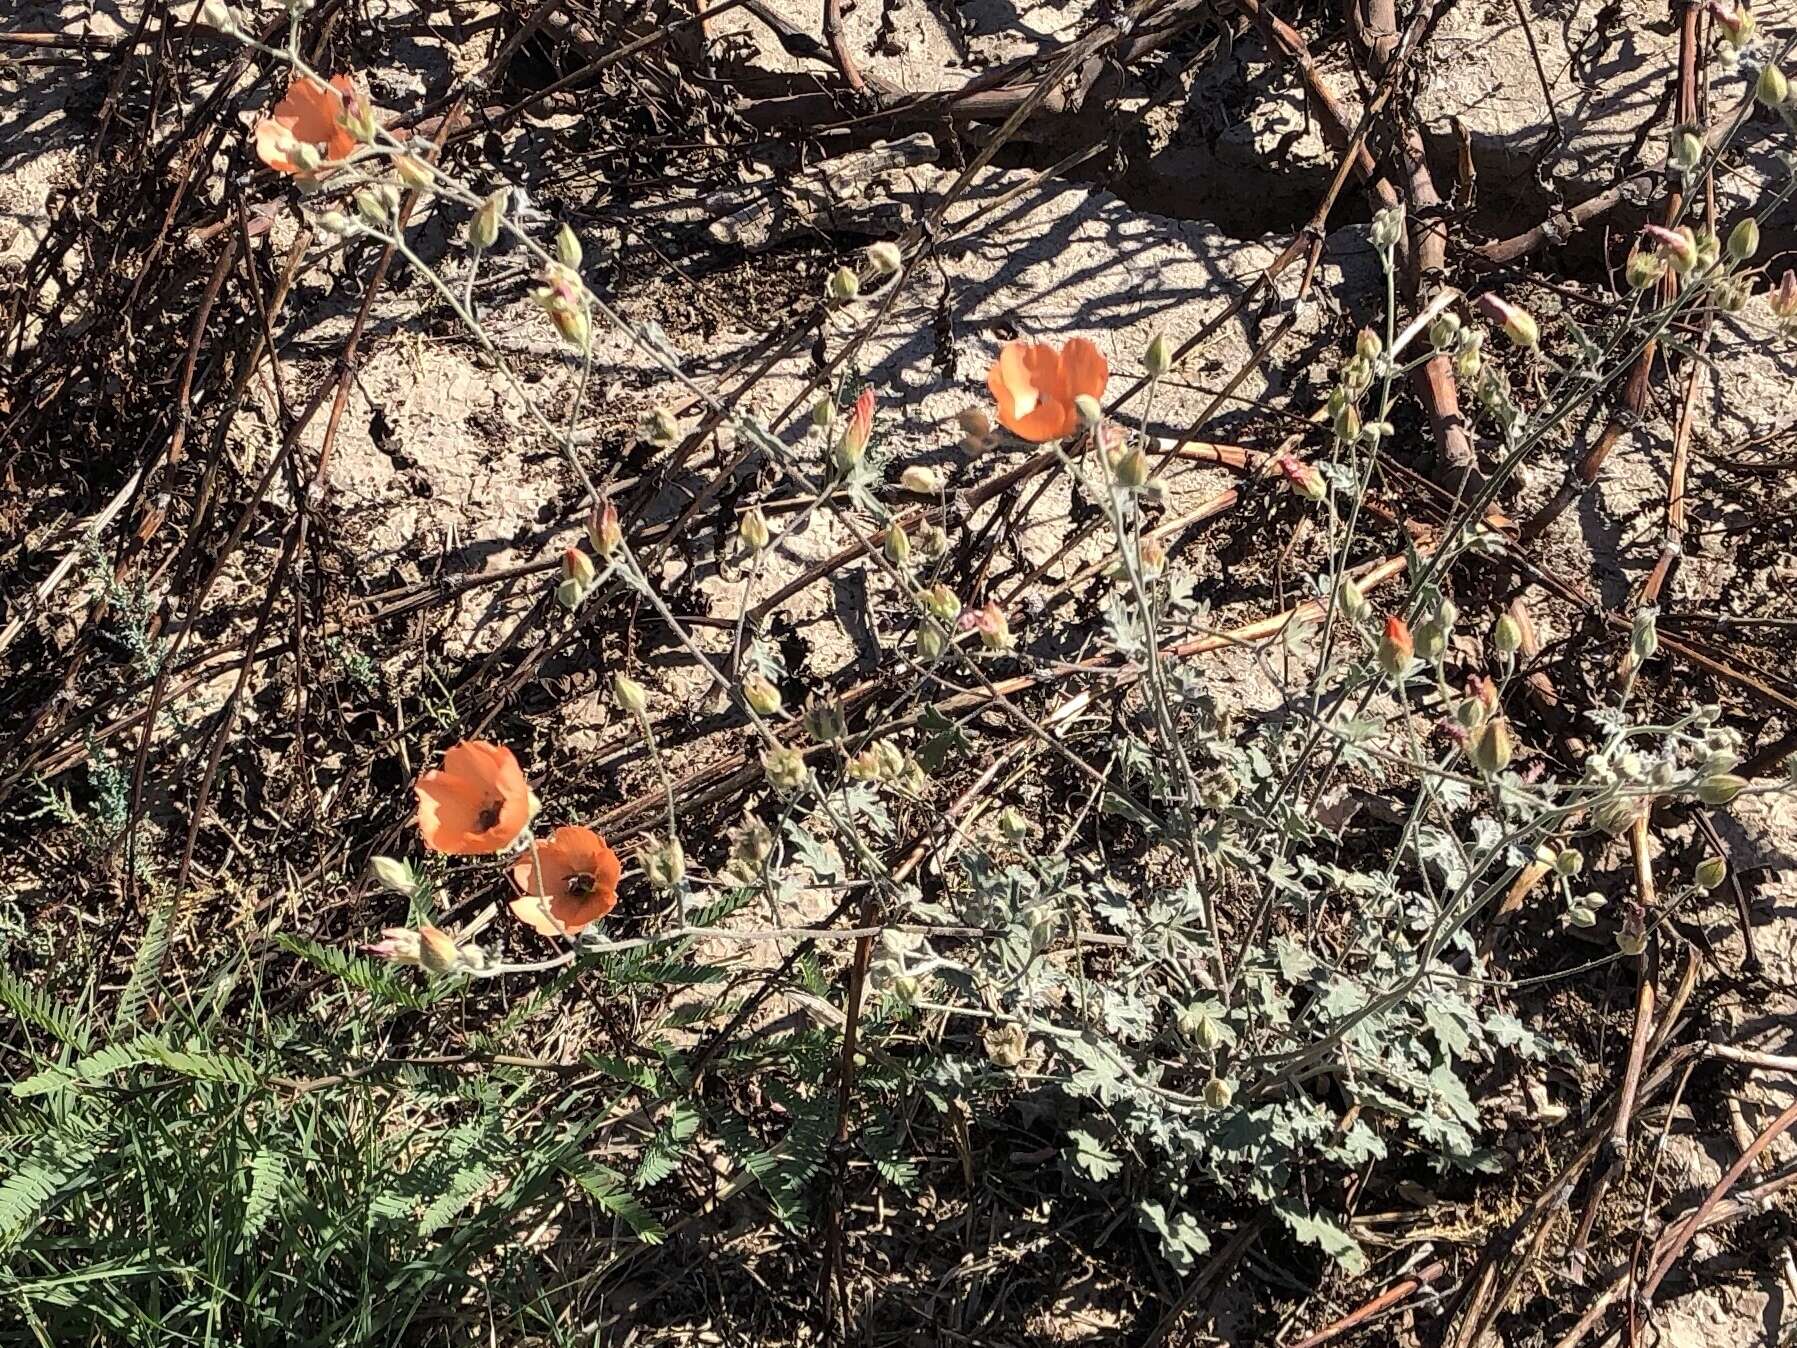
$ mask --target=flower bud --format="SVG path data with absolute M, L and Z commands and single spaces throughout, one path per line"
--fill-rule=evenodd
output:
M 586 590 L 579 583 L 571 579 L 563 579 L 555 585 L 554 595 L 558 604 L 565 609 L 571 611 L 578 607 L 585 598 Z
M 959 620 L 962 626 L 976 632 L 984 648 L 991 651 L 1010 650 L 1015 644 L 1005 615 L 994 600 L 990 600 L 981 609 L 966 611 Z
M 993 428 L 988 414 L 981 408 L 966 408 L 957 414 L 957 422 L 962 432 L 961 447 L 969 453 L 980 453 L 989 443 Z
M 1444 352 L 1454 348 L 1461 330 L 1460 318 L 1451 310 L 1446 310 L 1433 321 L 1429 329 L 1429 337 L 1431 345 L 1436 352 Z
M 1007 840 L 1014 843 L 1020 842 L 1027 838 L 1033 830 L 1028 820 L 1015 807 L 1007 806 L 999 815 L 995 821 L 1000 834 Z
M 1725 40 L 1730 46 L 1738 50 L 1752 41 L 1756 27 L 1754 15 L 1745 3 L 1724 5 L 1715 0 L 1711 0 L 1710 9 Z
M 563 223 L 559 227 L 556 238 L 556 255 L 561 265 L 575 271 L 580 267 L 583 257 L 583 249 L 578 237 L 567 224 Z
M 796 749 L 781 747 L 765 753 L 762 758 L 763 769 L 769 783 L 779 791 L 789 794 L 797 792 L 805 786 L 808 774 L 803 753 Z
M 1351 622 L 1358 623 L 1365 620 L 1370 615 L 1370 604 L 1363 592 L 1351 576 L 1343 575 L 1336 589 L 1336 606 Z
M 1553 869 L 1559 876 L 1569 878 L 1580 873 L 1584 863 L 1583 854 L 1572 848 L 1563 848 L 1554 855 L 1552 862 Z
M 1166 558 L 1166 549 L 1164 543 L 1158 538 L 1149 536 L 1141 539 L 1138 548 L 1138 561 L 1144 580 L 1151 580 L 1157 578 L 1165 568 Z
M 1680 275 L 1690 272 L 1698 261 L 1698 254 L 1694 235 L 1687 226 L 1672 230 L 1655 224 L 1643 227 L 1643 232 L 1654 244 L 1660 256 Z
M 1703 779 L 1698 785 L 1696 795 L 1704 803 L 1713 807 L 1727 804 L 1736 798 L 1749 783 L 1741 776 L 1730 773 L 1719 773 Z
M 829 744 L 839 742 L 846 733 L 845 721 L 836 704 L 828 698 L 813 698 L 808 702 L 803 714 L 803 725 L 807 734 L 818 744 Z
M 1383 351 L 1383 344 L 1379 335 L 1370 328 L 1364 328 L 1359 331 L 1356 341 L 1356 353 L 1359 358 L 1370 363 L 1377 360 Z
M 1642 806 L 1642 801 L 1638 797 L 1621 796 L 1608 800 L 1596 807 L 1591 816 L 1593 825 L 1608 836 L 1619 836 L 1631 827 Z
M 1656 252 L 1638 250 L 1631 253 L 1625 265 L 1625 278 L 1631 289 L 1644 290 L 1660 282 L 1666 271 L 1666 259 Z
M 1274 462 L 1274 468 L 1283 478 L 1288 488 L 1296 494 L 1312 501 L 1322 501 L 1327 495 L 1327 486 L 1320 473 L 1314 466 L 1291 453 L 1278 455 Z
M 996 1065 L 1007 1068 L 1014 1068 L 1022 1064 L 1028 1053 L 1028 1041 L 1026 1033 L 1020 1025 L 1013 1022 L 984 1032 L 983 1042 L 988 1058 Z
M 302 175 L 310 175 L 316 173 L 323 165 L 323 156 L 316 144 L 303 141 L 293 141 L 291 150 L 287 152 L 287 156 L 296 166 Z
M 939 657 L 946 645 L 947 637 L 940 626 L 933 620 L 926 618 L 920 623 L 916 636 L 918 655 L 924 662 L 932 662 Z
M 378 124 L 373 107 L 365 93 L 357 87 L 346 97 L 344 111 L 340 119 L 343 126 L 359 144 L 372 145 L 377 141 Z
M 1747 216 L 1738 222 L 1729 234 L 1726 247 L 1729 257 L 1737 262 L 1747 262 L 1757 253 L 1760 241 L 1760 227 L 1755 217 Z
M 833 272 L 827 281 L 827 294 L 830 299 L 840 302 L 846 302 L 855 299 L 859 293 L 860 287 L 859 277 L 853 269 L 843 266 Z
M 919 598 L 927 612 L 941 622 L 952 622 L 956 620 L 961 611 L 961 600 L 946 584 L 939 583 L 921 592 Z
M 890 989 L 894 1000 L 903 1006 L 909 1006 L 916 1002 L 922 991 L 921 981 L 916 975 L 900 974 L 891 979 Z
M 1401 207 L 1388 207 L 1377 212 L 1373 218 L 1370 234 L 1374 246 L 1382 250 L 1388 250 L 1396 246 L 1402 237 L 1404 221 L 1404 215 Z
M 1203 1088 L 1203 1099 L 1207 1107 L 1220 1111 L 1228 1108 L 1234 1100 L 1234 1087 L 1228 1079 L 1221 1077 L 1212 1077 Z
M 1518 347 L 1528 349 L 1535 347 L 1538 343 L 1539 334 L 1537 325 L 1533 317 L 1525 310 L 1492 293 L 1479 296 L 1478 306 L 1487 317 L 1501 325 L 1507 337 Z
M 1699 890 L 1707 893 L 1719 887 L 1727 877 L 1727 863 L 1720 855 L 1710 855 L 1699 863 L 1694 873 L 1694 882 Z
M 680 437 L 679 423 L 668 408 L 658 406 L 645 417 L 640 430 L 641 437 L 649 443 L 661 447 L 671 447 Z
M 810 416 L 813 427 L 820 430 L 827 430 L 834 422 L 836 415 L 834 399 L 827 395 L 818 399 L 813 405 Z
M 1417 629 L 1414 636 L 1416 654 L 1426 662 L 1435 663 L 1445 654 L 1450 628 L 1438 617 L 1425 622 Z
M 1786 270 L 1777 288 L 1770 297 L 1770 306 L 1774 315 L 1782 320 L 1789 320 L 1797 316 L 1797 272 Z
M 1668 165 L 1674 170 L 1681 173 L 1691 173 L 1702 159 L 1704 147 L 1702 139 L 1692 129 L 1685 127 L 1674 132 L 1668 151 Z
M 1074 402 L 1076 411 L 1083 426 L 1090 428 L 1098 426 L 1103 418 L 1102 406 L 1097 399 L 1086 393 L 1075 396 Z
M 1492 635 L 1493 647 L 1500 656 L 1507 658 L 1513 655 L 1520 649 L 1522 642 L 1522 632 L 1519 624 L 1510 613 L 1501 615 L 1494 626 Z
M 930 561 L 938 560 L 947 554 L 949 545 L 947 533 L 940 525 L 926 520 L 920 526 L 917 537 L 917 547 L 922 556 Z
M 369 869 L 374 878 L 386 889 L 408 896 L 414 895 L 418 885 L 418 878 L 412 867 L 407 863 L 398 859 L 378 854 L 370 860 Z
M 361 226 L 355 219 L 338 210 L 332 209 L 321 212 L 317 218 L 318 227 L 327 234 L 340 237 L 347 237 L 360 232 Z
M 902 522 L 895 519 L 887 528 L 883 542 L 883 552 L 887 560 L 897 567 L 906 566 L 911 554 L 911 542 Z
M 593 583 L 597 573 L 593 561 L 581 550 L 573 546 L 564 551 L 562 562 L 562 571 L 564 578 L 574 582 L 584 589 Z
M 902 251 L 896 243 L 889 241 L 879 241 L 869 246 L 865 251 L 870 266 L 876 276 L 887 276 L 897 273 L 903 264 Z
M 934 470 L 926 466 L 913 464 L 905 468 L 899 477 L 899 486 L 905 490 L 920 494 L 935 494 L 941 491 L 942 484 L 941 479 Z
M 417 156 L 408 154 L 399 154 L 394 157 L 394 165 L 399 178 L 404 186 L 415 191 L 420 191 L 430 188 L 434 181 L 433 172 L 427 162 Z
M 613 693 L 616 701 L 623 710 L 633 716 L 640 716 L 645 713 L 648 703 L 648 694 L 646 688 L 636 680 L 622 673 L 617 673 L 613 680 Z
M 1175 1027 L 1182 1037 L 1203 1051 L 1210 1052 L 1218 1048 L 1223 1042 L 1222 1028 L 1214 1012 L 1207 1006 L 1195 1005 L 1183 1008 L 1176 1017 Z
M 1776 64 L 1768 61 L 1761 71 L 1755 87 L 1754 97 L 1765 107 L 1776 110 L 1785 104 L 1789 95 L 1788 81 Z
M 1616 932 L 1615 942 L 1619 951 L 1624 955 L 1632 958 L 1640 956 L 1646 950 L 1646 934 L 1642 917 L 1637 910 L 1628 914 L 1621 928 Z
M 1460 346 L 1455 358 L 1455 372 L 1461 378 L 1468 381 L 1477 380 L 1483 369 L 1483 357 L 1482 353 L 1484 334 L 1477 330 L 1466 330 L 1461 333 Z
M 418 929 L 419 947 L 419 963 L 431 974 L 442 977 L 458 972 L 461 966 L 460 952 L 453 938 L 433 925 L 423 925 Z
M 1414 643 L 1411 631 L 1404 619 L 1396 615 L 1389 615 L 1385 621 L 1385 630 L 1377 651 L 1377 659 L 1380 669 L 1388 678 L 1402 678 L 1414 657 Z
M 1119 487 L 1129 491 L 1141 490 L 1147 483 L 1151 472 L 1147 457 L 1141 445 L 1133 444 L 1115 459 L 1112 466 L 1114 480 Z
M 1472 761 L 1486 774 L 1495 774 L 1504 770 L 1512 759 L 1513 745 L 1506 718 L 1502 716 L 1494 716 L 1473 732 L 1469 748 Z
M 1338 438 L 1347 444 L 1354 444 L 1361 436 L 1361 421 L 1358 409 L 1352 402 L 1344 402 L 1333 417 L 1333 429 Z
M 738 533 L 746 547 L 757 553 L 771 546 L 772 536 L 768 522 L 759 506 L 751 506 L 744 514 L 739 522 Z
M 608 498 L 598 505 L 589 518 L 588 540 L 600 557 L 609 560 L 616 552 L 623 540 L 617 508 Z
M 665 892 L 677 889 L 686 877 L 686 864 L 683 847 L 677 838 L 670 837 L 664 844 L 651 839 L 642 856 L 645 877 L 654 890 Z
M 779 712 L 783 701 L 778 689 L 768 680 L 756 673 L 743 680 L 742 691 L 745 702 L 759 716 L 771 716 Z
M 1144 367 L 1150 378 L 1158 378 L 1166 374 L 1171 367 L 1172 362 L 1170 346 L 1164 334 L 1156 332 L 1150 340 L 1144 355 Z
M 509 189 L 501 188 L 488 196 L 477 210 L 469 225 L 468 240 L 473 249 L 482 250 L 492 247 L 497 240 L 502 220 L 509 202 Z

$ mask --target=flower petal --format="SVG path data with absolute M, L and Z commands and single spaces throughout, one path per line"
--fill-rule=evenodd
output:
M 1069 403 L 1081 395 L 1101 399 L 1108 380 L 1108 362 L 1093 342 L 1083 337 L 1076 337 L 1067 342 L 1060 353 L 1061 369 L 1066 388 L 1066 399 Z

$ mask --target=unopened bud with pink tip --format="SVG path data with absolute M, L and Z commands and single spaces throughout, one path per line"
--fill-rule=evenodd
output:
M 1282 476 L 1290 490 L 1312 501 L 1321 501 L 1327 496 L 1327 487 L 1319 471 L 1312 465 L 1292 454 L 1288 453 L 1278 456 L 1274 462 L 1277 472 Z
M 618 512 L 614 504 L 608 499 L 599 504 L 589 517 L 588 540 L 601 558 L 610 559 L 616 552 L 623 540 Z
M 1687 228 L 1673 229 L 1651 224 L 1643 227 L 1643 233 L 1655 246 L 1658 253 L 1677 272 L 1682 275 L 1690 271 L 1699 258 L 1694 234 Z
M 989 601 L 982 608 L 966 610 L 960 614 L 959 623 L 963 630 L 971 630 L 977 633 L 982 645 L 989 651 L 1011 650 L 1015 643 L 1004 614 L 995 601 Z
M 1797 316 L 1797 272 L 1786 270 L 1777 288 L 1770 296 L 1770 306 L 1774 315 L 1782 320 L 1788 321 Z
M 1477 306 L 1486 317 L 1500 325 L 1508 338 L 1517 346 L 1527 350 L 1538 345 L 1539 331 L 1535 320 L 1528 311 L 1491 292 L 1478 297 Z

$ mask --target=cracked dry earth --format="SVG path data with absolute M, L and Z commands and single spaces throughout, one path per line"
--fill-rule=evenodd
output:
M 1167 58 L 1132 76 L 1120 104 L 1119 171 L 1035 180 L 1059 146 L 1028 133 L 947 212 L 934 260 L 899 297 L 857 363 L 879 396 L 878 435 L 896 473 L 923 463 L 946 477 L 952 499 L 1021 461 L 1017 446 L 972 453 L 958 444 L 955 414 L 985 403 L 984 370 L 1006 339 L 1091 337 L 1129 380 L 1153 332 L 1181 343 L 1215 317 L 1284 247 L 1325 189 L 1334 166 L 1296 77 L 1247 27 L 1233 26 L 1206 63 Z M 578 488 L 513 391 L 411 280 L 379 299 L 319 503 L 338 577 L 354 596 L 338 617 L 343 635 L 427 581 L 459 592 L 452 602 L 419 609 L 381 659 L 396 691 L 416 695 L 440 666 L 466 666 L 498 652 L 541 597 L 541 573 L 583 530 Z M 1666 10 L 1637 1 L 1525 0 L 1543 74 L 1513 4 L 1466 0 L 1442 21 L 1418 87 L 1417 113 L 1445 184 L 1464 143 L 1476 172 L 1463 228 L 1481 237 L 1502 237 L 1664 155 L 1664 95 L 1678 40 Z M 619 213 L 557 151 L 581 134 L 579 110 L 553 110 L 488 142 L 547 209 L 587 212 L 623 313 L 661 328 L 694 380 L 729 389 L 739 365 L 819 287 L 834 250 L 860 242 L 805 235 L 762 253 L 720 247 L 707 234 L 712 193 L 762 190 L 793 169 L 776 147 L 727 181 L 660 190 Z M 1695 417 L 1689 549 L 1663 602 L 1670 611 L 1789 617 L 1797 559 L 1788 529 L 1755 526 L 1797 510 L 1790 474 L 1740 468 L 1742 456 L 1788 457 L 1797 423 L 1797 355 L 1757 309 L 1718 324 Z M 1184 364 L 1153 406 L 1154 431 L 1266 447 L 1302 426 L 1326 395 L 1340 351 L 1381 301 L 1381 281 L 1362 224 L 1334 227 L 1302 294 L 1295 268 Z M 1077 35 L 1091 20 L 1086 6 L 978 0 L 959 6 L 862 0 L 845 11 L 848 43 L 888 80 L 921 93 Z M 1788 797 L 1765 797 L 1716 816 L 1747 894 L 1764 981 L 1716 1003 L 1714 1036 L 1777 1054 L 1797 1053 L 1797 816 Z M 1673 401 L 1665 395 L 1621 442 L 1598 483 L 1540 542 L 1540 556 L 1611 609 L 1624 607 L 1659 552 Z M 55 66 L 0 67 L 0 267 L 21 269 L 58 193 L 73 187 L 103 77 L 80 58 Z M 790 504 L 751 465 L 679 549 L 657 556 L 665 591 L 681 595 L 721 654 L 741 605 L 766 599 L 852 541 L 843 519 L 820 513 L 784 533 L 769 565 L 748 576 L 727 557 L 733 502 L 765 498 L 778 520 Z M 1700 1234 L 1690 1261 L 1700 1276 L 1667 1286 L 1654 1315 L 1661 1344 L 1777 1343 L 1797 1330 L 1789 1218 L 1766 1249 Z M 722 431 L 673 475 L 633 435 L 645 411 L 683 398 L 620 334 L 599 333 L 586 426 L 594 472 L 621 490 L 644 478 L 661 483 L 654 523 L 677 516 L 710 472 L 743 450 Z M 883 638 L 869 598 L 874 569 L 859 564 L 781 600 L 775 622 L 801 683 L 821 691 L 870 674 Z M 1668 1119 L 1660 1183 L 1668 1198 L 1701 1195 L 1792 1095 L 1792 1077 L 1758 1073 L 1744 1080 L 1720 1130 L 1688 1108 Z M 652 787 L 592 670 L 551 664 L 541 676 L 555 696 L 563 752 L 582 762 L 614 808 Z M 323 379 L 346 334 L 369 258 L 354 250 L 326 256 L 301 278 L 281 347 L 288 390 Z M 1102 559 L 1103 549 L 1074 535 L 1079 508 L 1064 478 L 1030 501 L 992 583 L 1056 588 Z M 549 406 L 580 376 L 522 295 L 517 257 L 500 250 L 478 295 L 495 342 Z M 54 626 L 85 580 L 36 615 L 18 584 L 73 547 L 95 503 L 75 500 L 7 514 L 0 542 L 6 624 L 22 616 Z M 384 106 L 405 113 L 482 63 L 489 48 L 444 24 L 368 72 Z M 1604 287 L 1605 237 L 1592 229 L 1517 283 L 1548 327 Z M 814 366 L 807 346 L 771 367 L 742 404 L 791 444 L 806 444 L 801 400 Z M 136 17 L 128 7 L 28 3 L 0 18 L 0 28 L 120 37 Z M 1774 129 L 1758 120 L 1718 186 L 1723 217 L 1780 181 Z M 236 470 L 258 473 L 281 433 L 281 393 L 264 373 L 229 436 Z M 773 72 L 811 72 L 740 7 L 713 21 L 713 44 Z M 1576 427 L 1526 470 L 1504 509 L 1520 519 L 1551 496 L 1595 428 Z M 670 652 L 652 655 L 658 696 L 698 720 L 720 709 L 700 671 Z M 957 168 L 928 162 L 880 180 L 878 194 L 911 221 L 937 201 Z M 1166 518 L 1200 510 L 1241 478 L 1195 459 L 1168 473 Z M 1252 659 L 1217 657 L 1217 696 L 1249 709 L 1278 701 Z M 1746 957 L 1730 903 L 1696 913 L 1724 977 Z M 272 559 L 254 544 L 235 563 L 217 600 L 225 610 L 253 599 Z M 1534 615 L 1545 648 L 1572 638 L 1581 614 L 1546 597 Z M 450 257 L 459 219 L 426 214 L 417 225 L 428 255 Z M 1220 626 L 1268 613 L 1267 591 L 1234 597 L 1219 589 Z M 1765 231 L 1772 269 L 1797 239 L 1797 214 L 1782 206 Z M 367 768 L 352 748 L 313 767 L 320 792 Z M 1614 1074 L 1615 1055 L 1566 1095 L 1576 1122 Z M 1356 114 L 1356 74 L 1334 44 L 1318 59 Z M 1241 560 L 1198 530 L 1190 554 L 1216 577 Z M 277 207 L 270 234 L 282 255 L 302 224 L 291 198 Z M 201 682 L 178 708 L 190 720 L 219 705 L 225 687 Z M 1709 94 L 1719 108 L 1745 96 L 1745 76 L 1717 75 Z M 1287 319 L 1290 329 L 1244 381 L 1231 377 Z M 1794 7 L 1761 8 L 1761 30 L 1782 41 Z M 808 31 L 814 7 L 776 0 L 774 8 Z M 696 769 L 720 748 L 699 738 L 681 766 Z M 1645 214 L 1646 197 L 1612 222 L 1623 234 Z M 1797 1154 L 1783 1141 L 1764 1160 L 1770 1170 Z M 70 770 L 83 755 L 72 749 L 44 769 Z M 679 247 L 680 265 L 662 266 L 655 252 Z M 1544 116 L 1543 72 L 1558 122 Z M 464 23 L 493 10 L 459 6 Z

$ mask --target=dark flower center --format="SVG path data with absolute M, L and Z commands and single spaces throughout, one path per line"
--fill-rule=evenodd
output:
M 595 877 L 591 872 L 578 872 L 570 875 L 567 880 L 566 885 L 568 894 L 573 897 L 582 897 L 590 893 L 594 889 Z
M 494 800 L 486 803 L 477 818 L 476 825 L 477 831 L 482 833 L 490 831 L 498 826 L 502 809 L 502 803 Z

